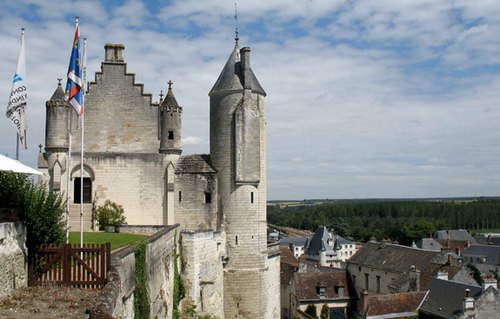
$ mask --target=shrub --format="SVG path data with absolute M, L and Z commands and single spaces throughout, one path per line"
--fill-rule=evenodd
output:
M 64 242 L 65 234 L 65 228 L 62 220 L 64 211 L 64 206 L 65 202 L 59 193 L 49 191 L 43 186 L 36 186 L 26 175 L 7 172 L 0 172 L 0 207 L 16 209 L 20 218 L 24 220 L 27 230 L 27 246 L 30 250 L 36 247 L 47 245 L 52 243 L 57 244 Z
M 106 200 L 105 203 L 97 208 L 97 220 L 101 229 L 107 226 L 118 226 L 126 223 L 124 213 L 123 207 L 109 200 Z

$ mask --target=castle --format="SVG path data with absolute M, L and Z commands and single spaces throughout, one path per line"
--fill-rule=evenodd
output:
M 105 59 L 85 95 L 83 183 L 80 178 L 80 135 L 76 126 L 77 116 L 65 101 L 63 90 L 60 83 L 46 105 L 46 129 L 45 152 L 39 155 L 39 169 L 44 172 L 44 181 L 50 190 L 70 193 L 70 224 L 73 231 L 80 230 L 79 213 L 81 201 L 84 208 L 84 230 L 92 229 L 92 206 L 99 205 L 108 199 L 122 205 L 128 225 L 180 225 L 187 263 L 185 274 L 189 296 L 198 308 L 222 318 L 279 318 L 279 255 L 268 252 L 266 226 L 266 187 L 265 92 L 250 67 L 250 48 L 240 49 L 237 42 L 210 94 L 210 155 L 182 155 L 182 121 L 183 109 L 177 102 L 170 81 L 166 96 L 157 103 L 152 102 L 152 94 L 144 94 L 143 85 L 135 83 L 135 75 L 128 73 L 124 57 L 124 44 L 105 44 Z M 71 142 L 73 148 L 68 170 L 68 149 Z M 72 139 L 67 134 L 68 128 L 72 133 Z M 70 184 L 65 183 L 69 174 Z

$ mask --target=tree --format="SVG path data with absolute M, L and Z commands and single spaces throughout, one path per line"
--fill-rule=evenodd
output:
M 62 220 L 64 209 L 64 201 L 59 193 L 49 191 L 43 186 L 37 186 L 25 175 L 8 172 L 0 172 L 0 207 L 16 209 L 21 220 L 24 220 L 27 230 L 27 240 L 26 244 L 29 250 L 52 243 L 57 244 L 64 242 L 65 232 Z
M 101 229 L 107 226 L 115 226 L 115 227 L 120 225 L 125 224 L 125 219 L 123 207 L 107 199 L 104 204 L 96 209 L 97 215 L 97 220 Z
M 320 319 L 328 319 L 330 318 L 329 313 L 330 315 L 330 310 L 328 306 L 325 303 L 322 307 L 320 317 Z
M 316 305 L 312 304 L 309 304 L 306 309 L 305 312 L 306 313 L 313 317 L 313 318 L 317 318 L 317 310 Z

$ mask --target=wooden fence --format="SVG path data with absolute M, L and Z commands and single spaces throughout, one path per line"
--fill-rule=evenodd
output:
M 96 244 L 85 244 L 81 248 L 79 244 L 65 244 L 61 246 L 49 246 L 39 250 L 35 258 L 30 258 L 28 281 L 28 286 L 45 285 L 55 285 L 72 286 L 84 288 L 98 288 L 104 286 L 107 280 L 107 272 L 109 269 L 111 248 L 110 243 L 100 245 Z

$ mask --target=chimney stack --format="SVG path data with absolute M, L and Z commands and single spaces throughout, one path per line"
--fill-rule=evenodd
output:
M 360 311 L 363 315 L 367 313 L 369 304 L 369 295 L 367 290 L 363 290 L 361 293 L 360 300 Z
M 475 305 L 474 304 L 474 298 L 470 296 L 470 289 L 466 289 L 465 292 L 465 297 L 463 301 L 463 311 L 465 312 L 469 310 L 474 310 Z
M 243 84 L 244 89 L 251 89 L 252 79 L 251 79 L 250 58 L 250 49 L 249 47 L 245 47 L 240 50 L 240 62 L 243 79 L 244 83 Z
M 123 50 L 124 52 L 125 46 L 122 44 L 116 44 L 108 43 L 106 44 L 105 45 L 105 62 L 110 62 L 123 63 L 124 61 Z

